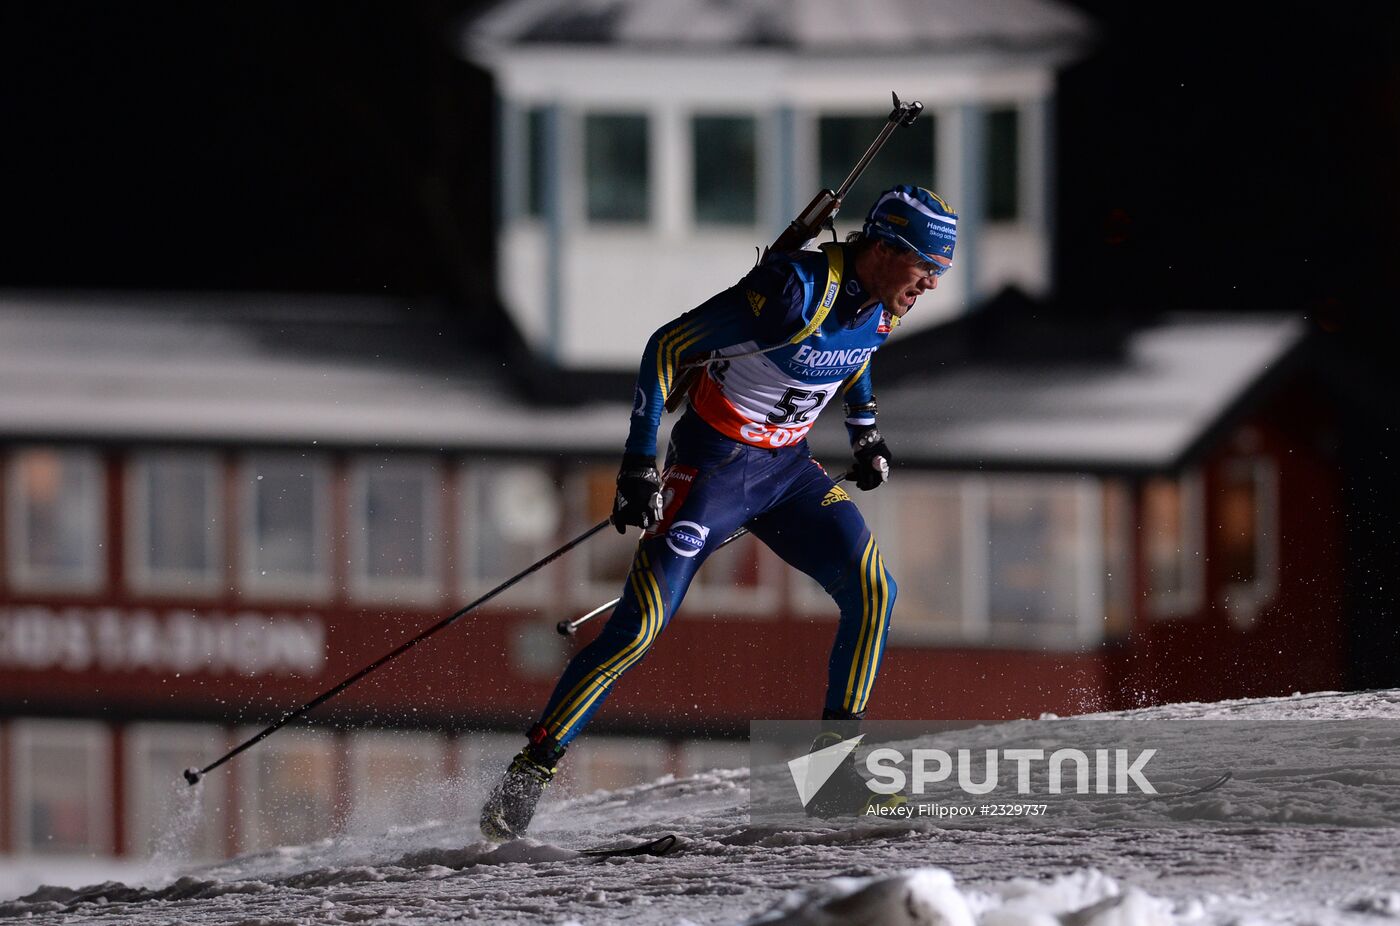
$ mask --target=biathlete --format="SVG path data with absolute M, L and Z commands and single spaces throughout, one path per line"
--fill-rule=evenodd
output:
M 952 262 L 958 216 L 940 197 L 921 187 L 899 186 L 884 192 L 869 211 L 861 231 L 819 250 L 770 255 L 735 285 L 654 332 L 642 356 L 629 434 L 619 472 L 612 521 L 620 533 L 630 524 L 644 530 L 619 602 L 601 634 L 570 661 L 534 728 L 482 808 L 481 829 L 490 840 L 512 839 L 524 834 L 565 750 L 603 704 L 617 681 L 643 658 L 680 605 L 692 577 L 712 550 L 743 525 L 782 558 L 820 583 L 837 603 L 841 614 L 830 658 L 823 716 L 850 731 L 863 714 L 880 667 L 897 588 L 857 507 L 812 458 L 805 436 L 820 411 L 840 392 L 853 451 L 855 484 L 864 491 L 887 481 L 892 455 L 877 426 L 870 372 L 872 356 L 922 293 L 935 289 Z M 699 363 L 704 368 L 688 391 L 689 408 L 673 429 L 664 477 L 655 468 L 656 436 L 664 405 L 684 367 Z M 809 811 L 859 811 L 840 802 L 873 799 L 857 777 L 843 788 L 824 789 Z

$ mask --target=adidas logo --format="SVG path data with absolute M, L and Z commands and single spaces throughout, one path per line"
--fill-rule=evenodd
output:
M 821 507 L 826 507 L 839 502 L 847 502 L 851 501 L 849 494 L 839 486 L 833 486 L 826 494 L 821 503 Z

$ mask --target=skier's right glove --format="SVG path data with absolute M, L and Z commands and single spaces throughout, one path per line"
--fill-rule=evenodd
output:
M 860 434 L 853 442 L 852 446 L 855 462 L 853 473 L 857 485 L 863 492 L 875 489 L 887 482 L 890 475 L 890 465 L 893 461 L 893 456 L 878 429 L 871 427 Z
M 643 455 L 625 454 L 617 478 L 617 491 L 614 502 L 611 520 L 619 534 L 624 533 L 627 525 L 636 526 L 646 530 L 660 522 L 663 508 L 660 477 L 654 459 Z

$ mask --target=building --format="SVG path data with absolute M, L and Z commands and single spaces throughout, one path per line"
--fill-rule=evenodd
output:
M 522 408 L 497 360 L 461 347 L 432 310 L 373 300 L 121 296 L 85 301 L 13 293 L 0 301 L 0 523 L 0 848 L 18 854 L 146 853 L 168 831 L 183 768 L 204 763 L 607 516 L 627 403 Z M 882 418 L 903 464 L 891 486 L 860 498 L 902 591 L 873 716 L 1003 718 L 1340 685 L 1338 477 L 1328 455 L 1328 412 L 1300 372 L 1304 335 L 1296 319 L 1177 318 L 1129 331 L 1099 354 L 1017 363 L 1003 336 L 986 336 L 995 308 L 925 337 L 964 355 L 939 374 L 906 375 L 882 390 Z M 607 531 L 317 711 L 314 730 L 286 729 L 206 778 L 206 812 L 191 853 L 211 855 L 315 838 L 331 822 L 353 828 L 466 811 L 476 770 L 513 752 L 572 645 L 553 626 L 615 596 L 636 540 Z M 824 661 L 836 611 L 820 591 L 749 539 L 713 556 L 664 637 L 616 694 L 568 765 L 579 789 L 746 761 L 738 736 L 752 716 L 803 716 L 820 703 Z M 818 458 L 839 469 L 849 456 L 839 422 L 825 422 L 812 432 Z
M 497 5 L 466 28 L 463 52 L 494 75 L 499 101 L 500 221 L 498 274 L 502 299 L 531 347 L 549 362 L 566 369 L 632 369 L 633 347 L 611 334 L 623 328 L 649 330 L 735 281 L 747 255 L 769 242 L 822 187 L 838 187 L 886 120 L 892 90 L 927 106 L 918 123 L 898 133 L 852 191 L 836 228 L 842 234 L 856 227 L 880 190 L 912 179 L 935 189 L 960 211 L 959 273 L 946 279 L 937 306 L 908 321 L 913 330 L 957 315 L 1009 285 L 1040 295 L 1052 287 L 1054 72 L 1078 53 L 1091 33 L 1083 14 L 1050 0 L 1010 0 L 992 9 L 973 0 L 885 0 L 856 4 L 829 1 L 716 3 L 705 0 L 514 0 Z

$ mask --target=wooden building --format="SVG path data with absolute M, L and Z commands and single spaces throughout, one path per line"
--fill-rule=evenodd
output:
M 558 407 L 524 403 L 500 359 L 463 346 L 439 313 L 394 301 L 218 296 L 70 298 L 10 293 L 0 303 L 0 851 L 22 855 L 146 854 L 167 827 L 182 769 L 208 760 L 606 516 L 629 411 L 625 399 Z M 888 488 L 858 496 L 901 587 L 885 668 L 870 705 L 873 717 L 990 719 L 1333 687 L 1342 684 L 1339 491 L 1326 404 L 1307 388 L 1304 329 L 1295 318 L 1174 317 L 1131 329 L 1103 356 L 1070 356 L 1038 343 L 1032 360 L 982 348 L 896 375 L 928 346 L 912 338 L 880 383 L 881 419 L 901 464 Z M 314 730 L 287 729 L 207 778 L 209 817 L 192 852 L 211 855 L 314 838 L 326 831 L 472 811 L 478 771 L 514 750 L 575 643 L 556 635 L 554 625 L 616 596 L 635 539 L 608 531 L 318 711 Z M 584 789 L 746 761 L 740 738 L 750 718 L 812 715 L 818 708 L 836 609 L 817 588 L 749 539 L 713 556 L 649 658 L 629 675 L 570 760 L 571 788 Z M 815 453 L 834 471 L 848 465 L 843 431 L 834 419 L 813 430 Z M 958 342 L 965 330 L 919 335 L 928 344 Z

